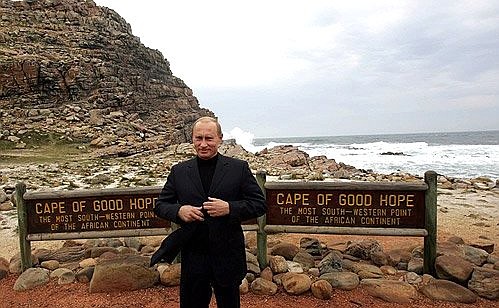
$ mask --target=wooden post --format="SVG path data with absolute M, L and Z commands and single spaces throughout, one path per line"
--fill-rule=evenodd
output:
M 21 269 L 23 272 L 27 269 L 32 267 L 31 250 L 31 241 L 27 240 L 28 230 L 28 224 L 27 211 L 24 200 L 24 194 L 26 191 L 26 187 L 24 183 L 17 183 L 15 188 L 16 198 L 16 204 L 18 215 L 18 228 L 20 249 L 21 265 Z
M 261 270 L 267 266 L 267 235 L 265 231 L 266 221 L 266 214 L 265 214 L 257 218 L 258 227 L 257 234 L 257 257 Z M 266 175 L 265 171 L 258 171 L 256 175 L 257 182 L 262 190 L 265 198 L 266 196 L 265 186 L 266 180 Z
M 424 176 L 428 188 L 425 194 L 425 228 L 429 234 L 424 239 L 424 260 L 423 269 L 424 273 L 435 276 L 435 264 L 437 244 L 437 174 L 433 171 L 427 171 Z

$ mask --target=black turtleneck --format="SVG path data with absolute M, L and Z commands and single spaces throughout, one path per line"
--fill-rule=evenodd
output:
M 219 155 L 218 154 L 213 157 L 209 159 L 202 159 L 198 157 L 197 158 L 197 163 L 201 180 L 205 194 L 208 195 L 214 174 Z

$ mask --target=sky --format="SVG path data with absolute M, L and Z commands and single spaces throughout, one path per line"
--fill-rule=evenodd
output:
M 159 50 L 169 62 L 173 75 L 182 79 L 193 91 L 201 106 L 215 112 L 225 132 L 244 132 L 256 137 L 324 136 L 400 133 L 499 130 L 499 1 L 452 1 L 398 0 L 394 1 L 270 0 L 239 1 L 235 0 L 187 0 L 177 1 L 95 0 L 96 4 L 111 8 L 125 18 L 145 46 Z

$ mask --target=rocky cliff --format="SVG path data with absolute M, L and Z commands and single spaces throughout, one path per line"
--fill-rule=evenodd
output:
M 64 138 L 89 140 L 96 146 L 122 145 L 149 140 L 156 144 L 185 142 L 190 138 L 190 125 L 200 115 L 213 115 L 210 111 L 200 108 L 198 102 L 191 89 L 181 80 L 173 75 L 168 62 L 159 51 L 145 47 L 132 32 L 130 25 L 113 10 L 97 6 L 92 0 L 28 0 L 22 1 L 0 0 L 0 138 L 22 143 L 23 134 L 33 129 L 42 133 L 55 133 Z

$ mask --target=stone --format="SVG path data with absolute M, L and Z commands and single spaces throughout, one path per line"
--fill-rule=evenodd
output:
M 181 269 L 181 264 L 179 263 L 174 263 L 166 268 L 161 274 L 160 277 L 160 281 L 162 285 L 169 286 L 176 286 L 180 285 Z
M 37 249 L 34 253 L 40 261 L 56 260 L 61 263 L 73 261 L 79 261 L 85 257 L 85 248 L 82 246 L 75 246 L 71 247 L 62 247 L 54 251 L 45 249 Z
M 262 278 L 256 278 L 251 284 L 250 288 L 252 292 L 253 293 L 259 295 L 273 295 L 277 293 L 278 288 L 276 284 L 272 282 Z
M 274 274 L 283 273 L 288 271 L 288 265 L 285 258 L 283 256 L 279 255 L 275 256 L 272 256 L 269 260 L 269 266 Z
M 322 256 L 322 247 L 320 241 L 316 238 L 304 237 L 300 239 L 300 248 L 305 251 L 304 252 L 309 254 L 313 256 Z
M 280 243 L 272 247 L 271 251 L 271 255 L 275 256 L 278 255 L 283 257 L 287 260 L 293 260 L 293 259 L 300 250 L 296 245 L 289 243 Z
M 321 279 L 320 279 L 311 284 L 311 291 L 314 297 L 319 298 L 317 299 L 327 300 L 331 298 L 333 293 L 333 289 L 331 285 L 328 281 Z
M 395 275 L 397 273 L 397 269 L 391 266 L 387 265 L 383 266 L 381 266 L 380 269 L 381 270 L 383 274 L 393 276 L 391 275 Z
M 69 272 L 63 273 L 58 279 L 58 283 L 59 285 L 64 284 L 68 284 L 73 283 L 76 279 L 76 275 L 71 271 Z
M 473 269 L 473 264 L 461 257 L 455 256 L 442 255 L 437 257 L 435 263 L 436 277 L 441 279 L 450 280 L 461 284 L 467 282 L 471 276 Z
M 273 279 L 273 274 L 271 269 L 269 268 L 271 267 L 267 267 L 261 271 L 260 277 L 267 280 L 272 281 Z
M 240 294 L 247 294 L 249 291 L 249 283 L 247 279 L 245 278 L 244 278 L 241 283 L 239 287 Z
M 87 258 L 79 262 L 79 267 L 84 268 L 89 267 L 93 267 L 97 265 L 97 260 L 93 258 Z
M 94 271 L 94 267 L 85 267 L 87 268 L 83 268 L 78 271 L 75 276 L 77 281 L 83 283 L 87 283 L 91 281 Z
M 286 261 L 288 269 L 289 272 L 296 273 L 303 273 L 304 271 L 304 270 L 300 263 L 292 261 Z
M 341 271 L 343 268 L 343 264 L 346 260 L 342 260 L 342 254 L 339 252 L 334 250 L 329 253 L 319 262 L 318 267 L 321 275 L 325 273 Z M 352 264 L 354 263 L 350 261 Z
M 67 273 L 71 273 L 72 271 L 70 269 L 61 267 L 51 272 L 50 273 L 50 278 L 59 278 L 63 275 Z
M 313 268 L 315 265 L 315 261 L 313 255 L 305 251 L 301 251 L 297 253 L 293 259 L 293 261 L 299 263 L 303 269 L 304 271 L 308 271 L 308 269 Z
M 404 275 L 404 281 L 412 285 L 416 285 L 422 283 L 423 281 L 422 277 L 417 274 L 417 273 L 410 271 Z
M 365 279 L 361 281 L 361 286 L 365 288 L 370 295 L 379 298 L 383 299 L 385 301 L 394 303 L 407 304 L 411 302 L 412 300 L 417 298 L 417 292 L 415 288 L 406 282 L 400 281 L 381 279 Z
M 493 253 L 494 251 L 495 245 L 493 242 L 487 241 L 475 241 L 477 242 L 470 243 L 470 246 L 481 249 L 485 251 L 489 254 Z
M 469 261 L 474 264 L 478 266 L 481 266 L 488 261 L 487 260 L 489 254 L 485 250 L 467 245 L 463 246 L 464 255 L 464 259 Z
M 481 268 L 475 267 L 471 278 L 468 283 L 468 288 L 473 291 L 481 297 L 493 300 L 497 300 L 499 297 L 499 270 Z
M 368 239 L 367 240 L 357 241 L 352 242 L 348 245 L 346 249 L 345 254 L 351 255 L 364 260 L 371 260 L 371 254 L 375 252 L 381 251 L 383 250 L 381 246 L 378 241 Z
M 358 275 L 360 279 L 375 278 L 382 278 L 383 274 L 381 270 L 377 266 L 369 264 L 363 263 L 355 263 L 353 267 L 353 272 L 354 272 Z
M 423 262 L 424 262 L 423 258 L 416 257 L 412 257 L 409 261 L 407 266 L 407 270 L 410 272 L 413 272 L 417 274 L 423 274 Z
M 60 267 L 60 265 L 59 261 L 55 260 L 47 260 L 49 261 L 44 261 L 40 263 L 40 266 L 43 268 L 45 268 L 52 271 Z
M 350 272 L 331 272 L 323 274 L 318 278 L 328 281 L 334 289 L 335 288 L 345 290 L 352 290 L 356 288 L 359 284 L 360 280 L 358 275 L 354 273 Z
M 92 293 L 116 291 L 125 291 L 141 289 L 152 287 L 159 279 L 159 273 L 149 267 L 149 258 L 133 255 L 124 255 L 108 260 L 103 260 L 96 265 L 92 279 L 90 282 L 89 292 Z
M 470 290 L 454 282 L 440 279 L 432 279 L 428 284 L 424 285 L 420 288 L 420 292 L 424 294 L 427 297 L 433 300 L 439 300 L 453 302 L 466 303 L 470 304 L 476 302 L 477 296 Z
M 16 281 L 13 288 L 16 291 L 23 291 L 27 290 L 32 289 L 38 286 L 47 284 L 50 280 L 49 276 L 49 272 L 47 269 L 39 268 L 29 268 L 21 274 Z
M 310 278 L 306 274 L 294 273 L 291 272 L 284 275 L 282 279 L 282 284 L 286 292 L 290 294 L 297 295 L 301 294 L 309 290 L 311 286 L 312 282 Z
M 372 261 L 375 265 L 380 266 L 387 265 L 388 263 L 388 255 L 383 251 L 379 251 L 381 250 L 372 252 L 370 257 Z

